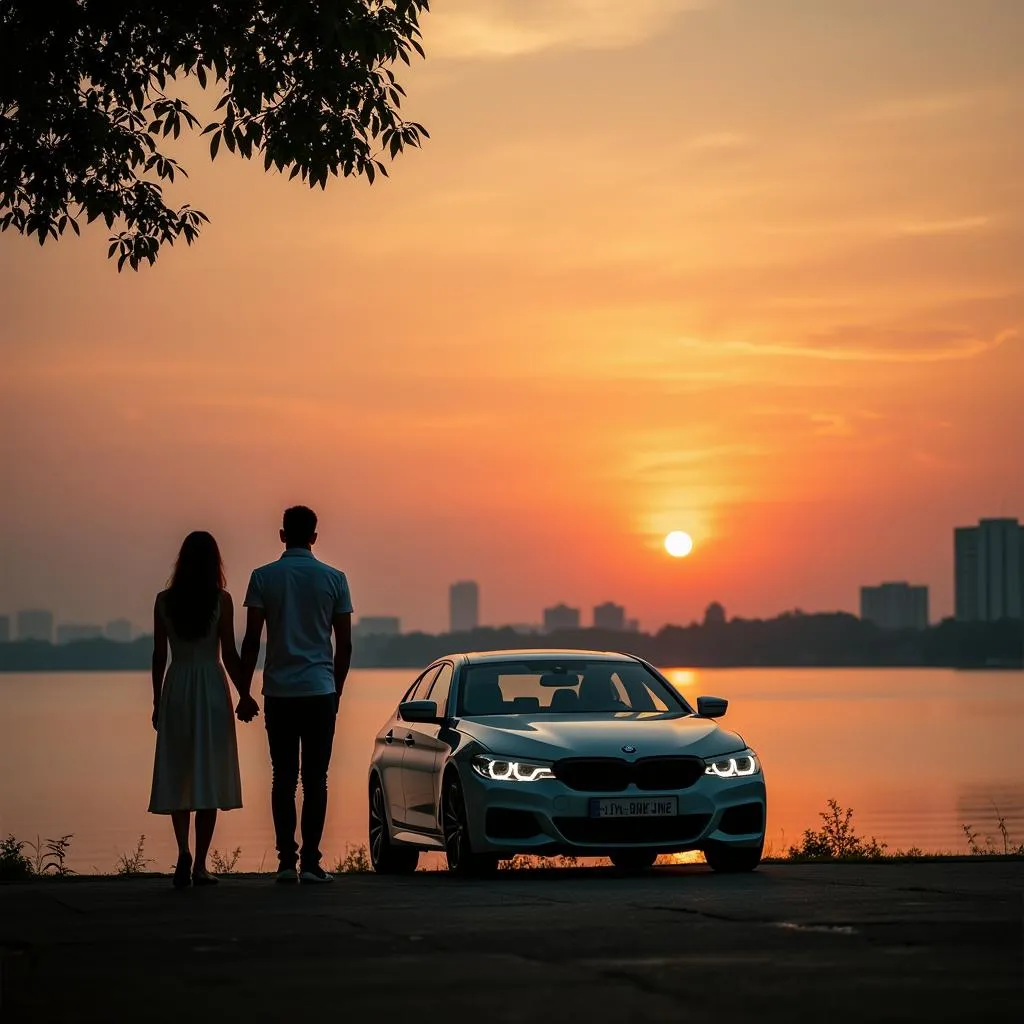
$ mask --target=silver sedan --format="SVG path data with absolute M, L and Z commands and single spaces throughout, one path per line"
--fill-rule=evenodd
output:
M 436 661 L 414 681 L 376 737 L 369 773 L 369 842 L 373 869 L 386 874 L 414 871 L 420 851 L 444 851 L 450 871 L 468 875 L 486 873 L 514 854 L 606 856 L 623 871 L 645 871 L 661 853 L 701 850 L 715 871 L 751 871 L 759 864 L 764 842 L 766 795 L 761 763 L 742 737 L 719 726 L 715 720 L 726 713 L 726 700 L 701 696 L 694 710 L 656 669 L 635 657 L 611 653 L 542 650 L 453 655 Z

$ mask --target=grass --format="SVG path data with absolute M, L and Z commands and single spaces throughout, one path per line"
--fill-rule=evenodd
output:
M 152 862 L 145 854 L 145 835 L 141 834 L 138 840 L 135 850 L 120 855 L 115 866 L 115 872 L 118 876 L 129 877 L 144 874 L 147 866 Z
M 888 844 L 873 837 L 863 837 L 855 831 L 853 808 L 843 808 L 836 799 L 830 799 L 820 815 L 820 828 L 805 830 L 799 844 L 789 846 L 781 856 L 775 854 L 770 843 L 766 848 L 763 864 L 903 862 L 993 857 L 1024 858 L 1024 843 L 1017 843 L 1011 836 L 1004 816 L 996 809 L 995 833 L 983 835 L 971 824 L 961 825 L 968 852 L 924 852 L 918 847 L 890 850 Z M 55 839 L 20 841 L 12 834 L 0 840 L 0 881 L 15 881 L 47 877 L 62 878 L 75 874 L 66 864 L 73 836 L 69 834 Z M 500 863 L 501 870 L 518 871 L 577 867 L 580 859 L 574 856 L 537 856 L 520 854 Z M 119 877 L 142 876 L 153 862 L 145 853 L 145 834 L 139 836 L 135 850 L 119 854 L 113 873 Z M 366 844 L 346 846 L 344 854 L 331 869 L 333 874 L 364 874 L 373 871 Z M 228 853 L 212 850 L 210 857 L 212 871 L 220 875 L 235 873 L 242 854 L 241 847 L 237 847 Z M 682 863 L 700 860 L 697 853 L 659 857 L 659 863 Z M 263 874 L 262 861 L 258 873 Z
M 579 866 L 579 858 L 571 855 L 562 855 L 553 857 L 532 855 L 524 855 L 518 854 L 513 857 L 499 862 L 499 870 L 545 870 L 553 868 L 570 868 Z
M 974 856 L 983 855 L 997 855 L 1019 857 L 1024 857 L 1024 843 L 1016 844 L 1010 838 L 1004 816 L 996 808 L 997 822 L 997 829 L 1001 837 L 1002 850 L 998 849 L 994 837 L 987 836 L 983 847 L 978 842 L 979 834 L 969 823 L 961 826 L 966 838 L 970 854 Z
M 817 830 L 806 829 L 799 845 L 790 846 L 784 857 L 765 856 L 764 861 L 770 863 L 850 862 L 862 863 L 871 862 L 913 861 L 986 856 L 1024 857 L 1024 844 L 1017 844 L 1011 839 L 1005 819 L 996 808 L 996 827 L 1001 839 L 1001 850 L 992 835 L 987 837 L 984 846 L 978 842 L 979 834 L 971 825 L 965 824 L 961 826 L 967 840 L 968 853 L 926 853 L 917 847 L 889 851 L 888 844 L 873 837 L 867 838 L 858 835 L 854 829 L 852 808 L 843 808 L 834 798 L 828 800 L 826 810 L 818 813 L 823 825 Z
M 357 846 L 346 846 L 344 856 L 340 858 L 331 870 L 333 874 L 357 874 L 368 873 L 372 871 L 372 866 L 369 858 L 368 849 L 364 843 Z
M 210 854 L 210 863 L 212 870 L 215 875 L 224 875 L 234 873 L 242 853 L 241 847 L 237 847 L 228 854 L 222 854 L 218 849 L 213 849 Z

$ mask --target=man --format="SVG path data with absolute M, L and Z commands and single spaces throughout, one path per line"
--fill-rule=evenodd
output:
M 259 708 L 249 693 L 258 658 L 264 622 L 267 628 L 267 648 L 263 679 L 264 713 L 273 771 L 272 808 L 279 862 L 278 883 L 327 883 L 333 877 L 322 868 L 320 846 L 327 809 L 327 777 L 338 709 L 351 659 L 351 598 L 345 574 L 316 559 L 311 550 L 317 538 L 317 517 L 310 509 L 300 505 L 285 510 L 280 537 L 286 549 L 278 560 L 253 571 L 244 603 L 248 622 L 241 650 L 243 695 L 237 708 L 240 719 L 250 721 Z M 296 818 L 295 795 L 301 768 L 303 795 L 300 851 L 295 840 Z

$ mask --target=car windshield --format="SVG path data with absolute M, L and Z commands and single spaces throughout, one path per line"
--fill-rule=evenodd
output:
M 689 708 L 675 692 L 642 664 L 630 661 L 584 660 L 532 662 L 524 660 L 473 665 L 463 671 L 459 694 L 459 714 L 468 717 L 523 714 L 592 714 L 690 712 Z

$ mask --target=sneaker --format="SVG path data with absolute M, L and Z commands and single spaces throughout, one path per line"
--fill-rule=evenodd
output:
M 333 876 L 318 865 L 314 867 L 303 868 L 300 876 L 302 883 L 313 884 L 323 884 L 333 882 Z
M 298 882 L 298 873 L 295 867 L 283 868 L 279 869 L 275 877 L 275 882 L 282 885 L 295 884 Z

